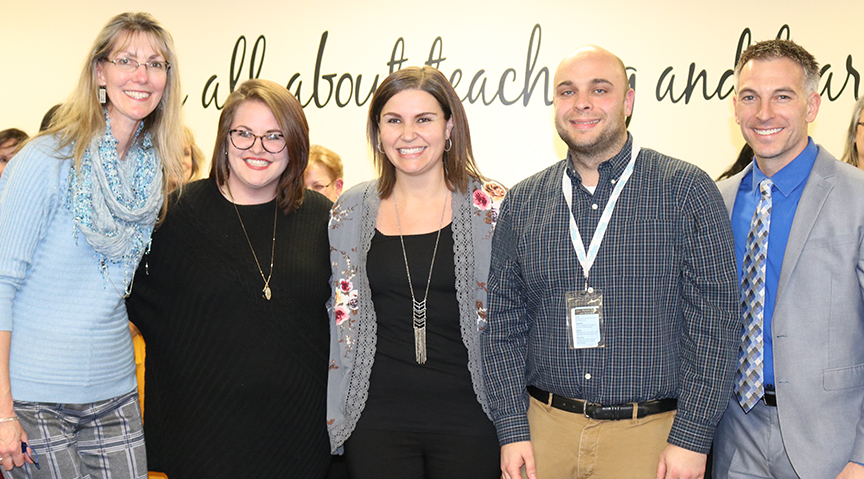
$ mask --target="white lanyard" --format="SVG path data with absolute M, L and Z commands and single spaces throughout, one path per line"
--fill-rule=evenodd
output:
M 632 145 L 631 158 L 613 190 L 601 216 L 586 254 L 586 250 L 572 211 L 572 183 L 565 170 L 562 180 L 562 191 L 569 210 L 569 222 L 571 239 L 579 261 L 582 267 L 587 287 L 589 272 L 596 258 L 617 201 L 623 189 L 633 172 L 636 159 L 641 149 L 634 141 Z

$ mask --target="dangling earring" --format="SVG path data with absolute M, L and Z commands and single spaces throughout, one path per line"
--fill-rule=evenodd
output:
M 107 94 L 105 86 L 100 86 L 98 92 L 98 99 L 100 104 L 105 104 L 107 101 Z
M 452 146 L 452 141 L 449 137 L 445 140 L 447 141 L 447 145 L 444 149 L 445 152 L 449 152 L 451 150 Z

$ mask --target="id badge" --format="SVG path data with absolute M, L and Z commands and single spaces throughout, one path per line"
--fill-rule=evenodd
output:
M 588 291 L 566 292 L 568 342 L 571 349 L 601 348 L 606 346 L 602 332 L 603 321 L 602 306 L 602 293 L 598 290 L 590 289 Z

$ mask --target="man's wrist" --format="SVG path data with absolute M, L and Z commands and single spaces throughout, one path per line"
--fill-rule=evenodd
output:
M 527 417 L 517 418 L 513 418 L 496 421 L 496 428 L 500 446 L 503 446 L 512 443 L 526 441 L 530 441 L 530 429 L 527 421 Z

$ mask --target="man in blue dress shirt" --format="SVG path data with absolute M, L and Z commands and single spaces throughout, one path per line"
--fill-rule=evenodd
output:
M 715 435 L 714 478 L 864 478 L 864 358 L 864 182 L 864 172 L 838 161 L 808 136 L 808 124 L 815 120 L 822 100 L 817 91 L 821 73 L 813 56 L 789 40 L 770 40 L 750 46 L 742 55 L 735 69 L 736 93 L 733 99 L 737 124 L 756 155 L 750 167 L 718 185 L 731 215 L 741 289 L 743 331 L 733 397 Z

